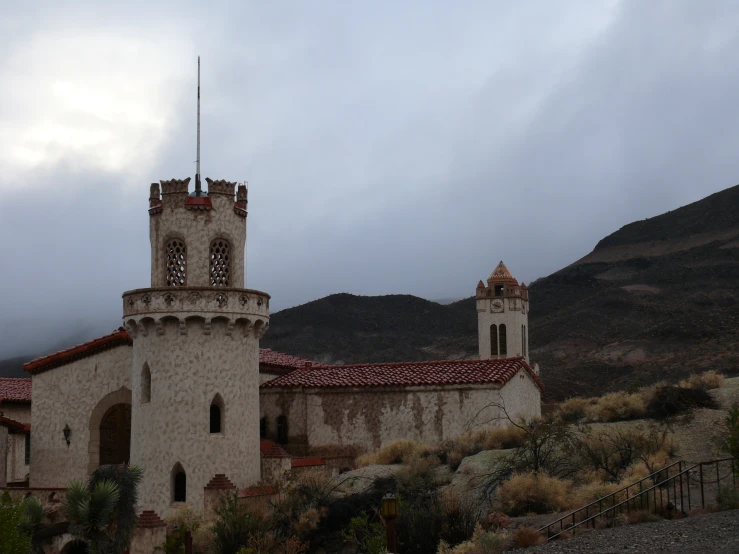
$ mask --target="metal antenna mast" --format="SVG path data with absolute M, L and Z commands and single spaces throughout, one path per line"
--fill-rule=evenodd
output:
M 197 152 L 196 167 L 195 190 L 195 196 L 202 196 L 200 173 L 200 56 L 198 56 L 198 80 L 197 103 Z

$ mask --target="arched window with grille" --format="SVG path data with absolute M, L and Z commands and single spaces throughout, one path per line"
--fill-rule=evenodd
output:
M 220 394 L 216 394 L 210 406 L 210 434 L 216 434 L 223 432 L 224 403 Z
M 501 356 L 507 356 L 507 344 L 506 325 L 502 323 L 499 327 L 499 350 Z
M 497 329 L 497 325 L 492 324 L 490 328 L 490 333 L 491 353 L 491 357 L 498 357 L 498 342 Z
M 147 363 L 145 363 L 142 369 L 141 376 L 141 381 L 140 388 L 141 396 L 140 403 L 149 403 L 151 398 L 151 373 L 149 367 Z
M 184 469 L 179 462 L 173 466 L 171 477 L 172 501 L 178 503 L 187 501 L 186 494 L 186 474 Z
M 166 285 L 174 287 L 185 286 L 187 282 L 187 252 L 185 243 L 182 239 L 174 238 L 167 242 L 166 247 Z
M 216 287 L 228 287 L 230 283 L 230 244 L 226 239 L 218 238 L 211 243 L 210 250 L 210 285 Z

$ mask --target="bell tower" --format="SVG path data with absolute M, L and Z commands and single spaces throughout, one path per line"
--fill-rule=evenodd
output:
M 259 393 L 259 341 L 269 325 L 269 294 L 245 288 L 244 268 L 247 208 L 247 186 L 228 181 L 206 179 L 208 190 L 200 188 L 199 139 L 195 189 L 189 193 L 190 179 L 161 181 L 150 186 L 149 211 L 151 257 L 151 286 L 123 293 L 123 322 L 133 341 L 132 382 L 131 463 L 142 467 L 143 478 L 139 491 L 139 508 L 154 511 L 164 519 L 185 502 L 196 511 L 202 511 L 204 489 L 217 474 L 216 482 L 227 480 L 241 489 L 260 480 Z
M 487 286 L 480 280 L 476 289 L 476 306 L 478 314 L 478 338 L 480 359 L 501 358 L 523 356 L 529 362 L 528 341 L 528 322 L 529 302 L 528 289 L 524 283 L 520 284 L 511 274 L 502 260 L 487 279 Z

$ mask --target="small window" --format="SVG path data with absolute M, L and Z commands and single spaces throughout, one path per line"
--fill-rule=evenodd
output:
M 507 356 L 507 346 L 506 325 L 502 323 L 499 327 L 499 350 L 501 356 Z
M 288 422 L 286 416 L 282 415 L 277 418 L 277 442 L 284 445 L 288 443 Z
M 504 294 L 504 286 L 502 285 L 495 285 L 495 296 L 503 296 Z
M 25 436 L 25 454 L 24 461 L 25 465 L 30 465 L 31 442 L 31 438 L 30 433 L 26 433 Z
M 211 403 L 209 417 L 209 425 L 210 433 L 215 434 L 223 432 L 223 427 L 224 405 L 223 400 L 220 394 L 216 394 Z
M 266 439 L 267 431 L 267 421 L 265 417 L 260 418 L 260 438 L 264 439 L 265 437 Z
M 491 353 L 491 357 L 498 357 L 498 342 L 497 329 L 497 325 L 493 324 L 490 328 L 490 333 Z
M 141 389 L 141 403 L 149 403 L 151 398 L 151 374 L 149 369 L 148 364 L 145 363 L 142 369 L 140 389 Z
M 224 239 L 216 239 L 211 243 L 210 252 L 210 278 L 211 286 L 220 287 L 228 287 L 230 282 L 230 245 L 228 241 Z
M 173 502 L 186 502 L 186 474 L 181 464 L 176 463 L 172 471 L 172 496 Z
M 184 241 L 177 239 L 172 239 L 166 243 L 166 280 L 167 286 L 177 287 L 186 285 L 186 268 L 187 260 L 186 247 Z

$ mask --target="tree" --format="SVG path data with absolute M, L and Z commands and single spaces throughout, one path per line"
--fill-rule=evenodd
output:
M 739 458 L 739 406 L 735 405 L 730 409 L 726 419 L 726 424 L 728 432 L 722 445 L 722 450 L 724 451 L 734 458 Z

